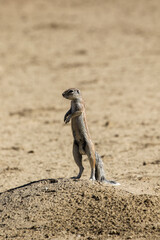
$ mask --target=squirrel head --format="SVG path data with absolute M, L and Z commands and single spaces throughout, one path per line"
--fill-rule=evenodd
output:
M 73 88 L 69 88 L 71 89 L 68 89 L 62 93 L 62 96 L 67 99 L 71 100 L 75 100 L 81 98 L 81 94 L 79 89 Z

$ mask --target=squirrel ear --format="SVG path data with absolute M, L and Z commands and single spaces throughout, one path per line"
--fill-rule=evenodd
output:
M 77 93 L 80 94 L 80 90 L 77 89 Z

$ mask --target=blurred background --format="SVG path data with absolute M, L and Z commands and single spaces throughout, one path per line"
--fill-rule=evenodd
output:
M 44 0 L 0 0 L 0 134 L 1 138 L 0 145 L 0 192 L 32 181 L 47 178 L 70 177 L 77 174 L 78 170 L 72 156 L 72 138 L 70 125 L 64 126 L 63 119 L 64 115 L 69 108 L 70 102 L 62 98 L 61 94 L 66 88 L 75 87 L 80 89 L 85 100 L 89 128 L 97 150 L 103 158 L 107 178 L 116 180 L 122 183 L 121 188 L 126 188 L 132 192 L 158 193 L 160 184 L 158 168 L 160 161 L 160 151 L 159 147 L 160 139 L 160 118 L 159 114 L 160 104 L 160 2 L 156 0 L 99 0 Z M 85 171 L 83 177 L 89 179 L 90 169 L 88 160 L 84 158 Z

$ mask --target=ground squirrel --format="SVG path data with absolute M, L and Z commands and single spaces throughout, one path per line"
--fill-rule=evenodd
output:
M 89 159 L 91 167 L 91 175 L 90 179 L 93 180 L 97 180 L 101 182 L 104 182 L 115 185 L 120 185 L 114 181 L 110 181 L 106 180 L 104 171 L 103 166 L 103 162 L 101 158 L 97 152 L 96 153 L 94 145 L 92 142 L 87 124 L 85 110 L 84 102 L 81 95 L 80 90 L 75 88 L 70 88 L 62 93 L 62 96 L 67 99 L 71 100 L 71 107 L 64 117 L 64 122 L 67 123 L 71 120 L 71 124 L 73 136 L 74 137 L 73 148 L 73 156 L 75 161 L 79 168 L 79 174 L 75 177 L 72 178 L 78 179 L 80 178 L 83 172 L 84 168 L 82 164 L 82 155 L 87 155 Z

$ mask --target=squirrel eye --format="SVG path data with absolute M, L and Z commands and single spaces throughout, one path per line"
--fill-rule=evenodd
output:
M 72 91 L 74 90 L 69 90 L 68 94 L 69 92 L 69 94 L 74 92 Z

